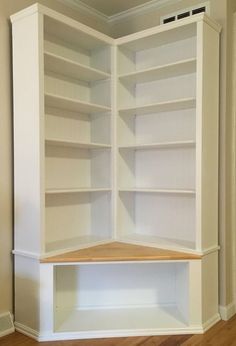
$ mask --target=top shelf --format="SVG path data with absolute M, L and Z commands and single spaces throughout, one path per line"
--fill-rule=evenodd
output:
M 44 55 L 45 71 L 49 71 L 72 78 L 88 82 L 103 80 L 110 78 L 110 74 L 78 63 L 60 56 L 53 54 L 49 52 L 45 51 Z
M 221 31 L 221 26 L 206 14 L 201 13 L 183 19 L 166 24 L 161 25 L 154 27 L 116 39 L 116 44 L 122 48 L 135 52 L 155 47 L 164 45 L 196 36 L 197 32 L 197 22 L 205 22 L 216 31 L 219 32 Z
M 200 255 L 191 254 L 169 250 L 162 249 L 151 247 L 130 244 L 118 242 L 113 242 L 107 244 L 99 245 L 88 248 L 66 253 L 61 255 L 45 258 L 41 260 L 41 263 L 60 263 L 83 262 L 104 262 L 127 261 L 152 261 L 183 260 L 192 260 L 201 259 Z
M 124 82 L 135 83 L 142 83 L 149 82 L 160 79 L 165 79 L 178 76 L 192 73 L 196 72 L 196 57 L 191 59 L 183 60 L 178 62 L 161 66 L 151 68 L 143 70 L 133 72 L 125 74 L 119 76 L 120 81 Z

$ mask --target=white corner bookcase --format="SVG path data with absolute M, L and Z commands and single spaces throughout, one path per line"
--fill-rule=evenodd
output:
M 219 320 L 218 307 L 217 259 L 218 253 L 218 151 L 219 25 L 205 14 L 200 14 L 175 22 L 156 27 L 117 39 L 111 38 L 39 4 L 35 4 L 11 17 L 13 28 L 14 130 L 15 240 L 16 327 L 20 331 L 41 341 L 111 336 L 201 333 Z

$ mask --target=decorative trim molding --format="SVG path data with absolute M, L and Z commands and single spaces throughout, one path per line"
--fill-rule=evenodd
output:
M 183 0 L 152 0 L 146 3 L 129 9 L 108 17 L 108 23 L 112 23 L 127 18 L 129 18 L 144 14 L 150 12 L 155 9 L 156 10 L 169 5 L 175 4 L 182 1 Z
M 236 314 L 236 306 L 235 302 L 233 302 L 231 303 L 226 306 L 219 306 L 219 310 L 220 314 L 222 320 L 226 321 L 230 319 L 230 318 Z
M 137 16 L 151 11 L 154 9 L 156 10 L 169 5 L 175 4 L 183 0 L 151 0 L 144 4 L 139 5 L 129 9 L 110 16 L 106 15 L 100 11 L 99 11 L 79 0 L 57 0 L 66 5 L 77 10 L 82 11 L 87 14 L 108 24 L 111 24 L 120 20 Z
M 108 23 L 109 20 L 109 16 L 106 15 L 92 7 L 79 0 L 57 0 L 67 6 L 71 7 L 73 9 L 81 11 L 84 13 L 102 21 Z
M 15 327 L 16 331 L 17 331 L 25 335 L 34 339 L 35 340 L 39 341 L 39 333 L 36 331 L 20 323 L 16 322 L 15 323 Z
M 8 335 L 12 333 L 14 333 L 15 330 L 13 322 L 13 318 L 10 312 L 7 312 L 0 315 L 0 337 L 2 337 Z M 2 329 L 1 327 L 2 325 Z
M 203 324 L 203 332 L 205 332 L 209 329 L 219 321 L 221 320 L 221 317 L 219 313 L 216 314 L 211 318 Z

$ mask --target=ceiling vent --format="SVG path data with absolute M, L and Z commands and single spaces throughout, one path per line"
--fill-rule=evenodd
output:
M 172 22 L 188 17 L 201 13 L 208 13 L 206 14 L 210 15 L 210 6 L 209 2 L 206 2 L 191 8 L 183 9 L 177 12 L 166 15 L 161 17 L 160 22 L 160 24 L 164 24 Z

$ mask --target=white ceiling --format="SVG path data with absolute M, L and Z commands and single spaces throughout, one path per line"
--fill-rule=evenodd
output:
M 75 2 L 82 3 L 85 5 L 90 7 L 109 17 L 136 7 L 150 2 L 151 4 L 154 0 L 79 0 L 75 0 Z M 158 3 L 158 0 L 154 1 Z

